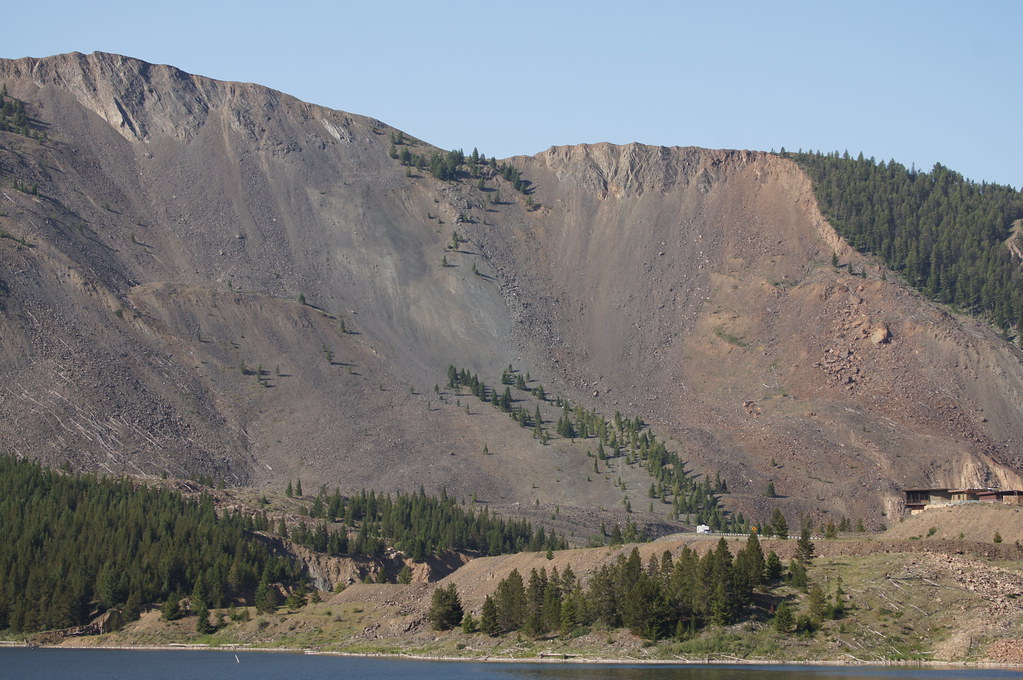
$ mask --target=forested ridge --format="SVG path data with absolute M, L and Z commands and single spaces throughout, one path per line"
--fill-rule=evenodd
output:
M 1023 327 L 1023 271 L 1005 243 L 1012 234 L 1013 221 L 1023 218 L 1023 195 L 1011 187 L 967 180 L 960 174 L 936 163 L 931 172 L 921 172 L 896 163 L 834 153 L 780 153 L 794 160 L 810 175 L 822 214 L 855 249 L 876 254 L 910 284 L 933 299 L 953 305 L 969 313 L 985 315 L 1005 332 Z
M 179 615 L 177 598 L 190 596 L 193 609 L 255 603 L 260 611 L 272 611 L 277 604 L 274 584 L 305 593 L 303 568 L 288 553 L 276 553 L 258 533 L 275 533 L 312 549 L 337 555 L 380 555 L 389 544 L 419 560 L 444 550 L 474 550 L 487 554 L 565 548 L 564 539 L 521 520 L 508 520 L 466 508 L 445 494 L 436 499 L 422 492 L 392 496 L 365 490 L 349 498 L 321 490 L 303 511 L 318 522 L 293 517 L 290 528 L 283 514 L 274 520 L 264 511 L 218 512 L 209 493 L 192 499 L 175 490 L 149 487 L 133 479 L 68 474 L 43 467 L 39 463 L 0 455 L 0 575 L 0 628 L 20 632 L 67 628 L 82 625 L 109 608 L 119 610 L 122 621 L 135 619 L 144 605 L 162 603 L 168 619 Z
M 311 549 L 336 555 L 351 554 L 381 554 L 388 542 L 418 562 L 427 556 L 449 550 L 472 551 L 488 555 L 567 548 L 566 540 L 552 532 L 548 534 L 542 525 L 535 530 L 528 521 L 501 518 L 491 514 L 487 508 L 480 511 L 462 506 L 444 491 L 439 498 L 426 495 L 422 490 L 411 494 L 399 492 L 394 496 L 363 490 L 345 501 L 338 490 L 329 495 L 322 489 L 311 504 L 309 517 L 325 519 L 311 529 L 303 524 L 290 531 L 292 540 Z M 359 527 L 350 539 L 347 534 L 353 527 Z M 340 527 L 331 529 L 329 524 L 340 523 Z
M 0 456 L 0 571 L 5 577 L 0 589 L 0 628 L 22 631 L 63 628 L 83 624 L 94 614 L 115 607 L 124 607 L 126 618 L 134 618 L 143 604 L 164 600 L 173 593 L 190 593 L 200 578 L 206 583 L 215 605 L 253 588 L 270 562 L 277 559 L 264 544 L 250 537 L 254 520 L 239 513 L 218 515 L 209 496 L 191 500 L 174 491 L 140 486 L 128 479 L 106 479 L 90 475 L 70 475 L 47 469 L 38 464 Z

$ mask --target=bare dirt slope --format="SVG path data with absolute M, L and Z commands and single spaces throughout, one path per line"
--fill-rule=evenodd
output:
M 439 488 L 514 508 L 517 503 L 557 515 L 560 508 L 615 508 L 644 494 L 643 472 L 624 468 L 592 475 L 587 442 L 541 444 L 502 414 L 442 388 L 449 362 L 473 370 L 491 385 L 509 362 L 552 391 L 611 414 L 639 415 L 668 437 L 695 471 L 723 475 L 731 492 L 725 504 L 763 517 L 773 509 L 844 513 L 879 524 L 895 513 L 900 485 L 1020 485 L 1023 383 L 1019 354 L 983 326 L 930 305 L 848 249 L 819 215 L 806 177 L 790 162 L 765 153 L 607 145 L 556 147 L 535 156 L 510 159 L 531 183 L 530 201 L 497 176 L 448 183 L 404 168 L 388 154 L 396 131 L 379 121 L 307 104 L 257 85 L 220 82 L 115 55 L 98 53 L 0 62 L 0 82 L 27 104 L 36 135 L 0 134 L 0 346 L 4 386 L 0 393 L 0 439 L 5 450 L 79 468 L 221 478 L 235 484 L 279 487 L 291 478 L 345 488 Z M 432 154 L 427 143 L 407 140 L 413 153 Z M 782 499 L 761 495 L 771 480 Z M 549 422 L 558 418 L 554 406 L 541 405 Z M 469 240 L 448 249 L 455 230 Z
M 969 503 L 958 505 L 932 508 L 913 516 L 908 516 L 891 526 L 885 534 L 886 538 L 904 540 L 942 540 L 962 538 L 967 540 L 993 544 L 996 533 L 1004 544 L 1015 544 L 1023 541 L 1023 508 L 1011 505 L 988 503 Z

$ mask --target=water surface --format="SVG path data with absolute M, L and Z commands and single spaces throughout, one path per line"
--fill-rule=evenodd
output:
M 853 667 L 750 665 L 635 665 L 604 664 L 440 662 L 378 658 L 323 656 L 283 653 L 184 650 L 161 651 L 0 648 L 0 679 L 105 680 L 341 680 L 727 680 L 885 680 L 957 680 L 990 679 L 1023 680 L 1023 672 L 992 669 L 947 669 L 892 667 Z

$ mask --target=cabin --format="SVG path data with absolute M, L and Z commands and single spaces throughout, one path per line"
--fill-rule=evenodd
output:
M 1023 490 L 997 490 L 989 489 L 978 494 L 978 500 L 984 502 L 997 502 L 1016 505 L 1023 505 Z
M 905 489 L 905 509 L 911 514 L 916 514 L 930 506 L 939 505 L 943 505 L 951 503 L 951 496 L 950 489 Z
M 911 514 L 916 514 L 928 508 L 947 505 L 977 502 L 991 502 L 1023 505 L 1023 490 L 1006 490 L 987 488 L 920 488 L 916 489 L 904 489 L 905 499 L 905 510 Z

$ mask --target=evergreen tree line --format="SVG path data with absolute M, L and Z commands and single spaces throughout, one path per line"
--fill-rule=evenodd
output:
M 522 178 L 520 170 L 511 164 L 504 164 L 499 167 L 499 171 L 502 177 L 507 181 L 512 184 L 514 189 L 524 194 L 528 194 L 529 191 L 530 181 Z
M 12 132 L 26 135 L 30 135 L 30 122 L 25 109 L 25 102 L 8 94 L 5 84 L 0 91 L 0 131 Z
M 364 490 L 345 500 L 337 489 L 330 495 L 322 488 L 309 511 L 309 517 L 324 519 L 311 529 L 303 523 L 289 531 L 282 521 L 276 531 L 311 549 L 336 555 L 356 554 L 381 555 L 388 543 L 418 561 L 447 550 L 462 550 L 494 555 L 526 551 L 559 550 L 567 547 L 565 540 L 553 532 L 548 534 L 543 525 L 535 529 L 528 521 L 496 517 L 485 507 L 481 510 L 464 507 L 444 492 L 438 497 L 427 496 L 422 489 L 415 493 L 380 494 Z
M 428 172 L 438 180 L 453 181 L 469 177 L 480 180 L 478 186 L 481 190 L 486 190 L 486 179 L 500 176 L 512 185 L 514 189 L 525 195 L 529 193 L 531 182 L 521 176 L 521 171 L 516 167 L 507 163 L 499 164 L 494 156 L 488 159 L 475 148 L 468 157 L 461 148 L 445 152 L 434 150 L 428 154 L 414 152 L 402 132 L 392 133 L 389 155 L 405 166 Z
M 512 384 L 519 390 L 528 391 L 526 378 L 509 367 L 502 373 L 501 384 L 506 385 L 502 393 L 490 388 L 475 375 L 463 369 L 456 369 L 453 365 L 449 365 L 447 386 L 452 389 L 459 390 L 463 388 L 468 389 L 471 394 L 485 403 L 491 403 L 495 409 L 506 413 L 522 427 L 532 430 L 532 436 L 546 445 L 549 436 L 544 426 L 544 421 L 537 405 L 531 414 L 525 407 L 517 405 L 519 400 L 513 398 L 510 387 Z
M 255 604 L 260 611 L 272 611 L 277 604 L 278 583 L 289 587 L 302 583 L 303 570 L 286 556 L 276 555 L 253 532 L 274 532 L 317 551 L 340 555 L 380 555 L 389 542 L 418 560 L 447 549 L 476 551 L 490 555 L 527 550 L 565 549 L 565 539 L 522 520 L 508 520 L 462 507 L 445 493 L 435 499 L 422 492 L 392 496 L 365 490 L 347 499 L 321 489 L 308 514 L 324 519 L 312 529 L 303 522 L 289 530 L 282 516 L 275 526 L 264 512 L 244 514 L 240 511 L 218 514 L 209 495 L 189 500 L 176 491 L 146 487 L 129 480 L 63 473 L 5 455 L 0 458 L 0 562 L 0 629 L 23 632 L 80 626 L 107 609 L 120 609 L 125 620 L 135 619 L 144 605 L 161 601 L 165 619 L 183 615 L 178 600 L 187 597 L 196 612 L 238 603 Z M 327 521 L 342 523 L 338 529 L 328 530 Z M 208 624 L 207 616 L 200 616 L 200 628 Z
M 789 523 L 779 508 L 774 508 L 769 520 L 756 524 L 756 528 L 759 534 L 764 537 L 776 536 L 780 538 L 789 538 Z M 836 525 L 833 518 L 829 517 L 826 522 L 819 525 L 817 533 L 822 535 L 826 539 L 835 539 L 840 532 L 848 532 L 855 531 L 861 533 L 867 531 L 862 520 L 858 519 L 854 527 L 853 523 L 848 517 L 842 516 Z M 805 529 L 811 525 L 810 518 L 804 517 L 801 520 L 801 526 Z
M 493 636 L 519 631 L 533 638 L 553 634 L 569 635 L 578 628 L 598 624 L 610 629 L 624 627 L 648 640 L 668 637 L 687 638 L 709 625 L 728 625 L 749 618 L 755 589 L 777 582 L 783 574 L 781 562 L 773 551 L 766 557 L 754 533 L 734 557 L 724 539 L 701 557 L 686 545 L 675 558 L 668 550 L 643 566 L 637 548 L 596 570 L 585 587 L 568 566 L 562 571 L 532 570 L 526 582 L 516 570 L 498 584 L 495 592 L 485 598 L 479 620 L 480 631 Z
M 617 412 L 610 421 L 595 410 L 588 410 L 578 405 L 573 409 L 567 400 L 559 397 L 551 399 L 542 386 L 530 389 L 526 378 L 510 366 L 502 372 L 501 383 L 531 394 L 541 401 L 549 401 L 563 409 L 553 431 L 565 439 L 597 439 L 597 445 L 593 472 L 601 474 L 606 471 L 605 461 L 623 459 L 626 465 L 639 464 L 654 479 L 648 496 L 672 504 L 672 517 L 677 520 L 683 515 L 716 530 L 746 532 L 747 524 L 743 516 L 729 513 L 720 506 L 718 495 L 727 492 L 727 485 L 718 474 L 713 480 L 693 474 L 686 470 L 686 463 L 660 441 L 639 416 L 628 418 Z M 531 415 L 529 410 L 516 404 L 508 386 L 501 392 L 489 387 L 472 372 L 449 365 L 447 372 L 447 387 L 455 390 L 468 389 L 472 395 L 510 414 L 521 426 L 533 428 L 533 436 L 546 444 L 549 435 L 537 405 Z
M 403 165 L 430 172 L 435 178 L 443 180 L 456 180 L 466 176 L 477 178 L 483 176 L 484 170 L 489 168 L 492 173 L 501 171 L 495 157 L 489 160 L 476 149 L 467 157 L 460 148 L 445 152 L 434 150 L 429 155 L 413 152 L 403 133 L 399 131 L 391 136 L 391 144 L 388 154 Z M 466 169 L 462 170 L 463 165 Z
M 900 273 L 908 283 L 935 300 L 947 303 L 973 314 L 984 314 L 1005 331 L 1020 327 L 1023 322 L 1023 273 L 1005 244 L 1014 221 L 1023 218 L 1023 194 L 1008 186 L 973 182 L 937 163 L 930 172 L 920 172 L 892 161 L 888 163 L 841 154 L 804 153 L 788 154 L 783 151 L 781 155 L 794 159 L 810 175 L 821 210 L 834 227 L 856 249 L 877 254 L 891 268 Z
M 618 523 L 614 524 L 609 533 L 605 522 L 601 522 L 599 534 L 591 538 L 587 547 L 601 547 L 605 545 L 615 546 L 630 543 L 640 543 L 649 541 L 650 539 L 644 532 L 639 529 L 635 522 L 627 519 L 624 528 Z
M 0 460 L 0 572 L 5 576 L 0 586 L 0 628 L 17 632 L 72 627 L 86 622 L 96 613 L 119 607 L 127 620 L 136 617 L 142 605 L 194 592 L 197 584 L 209 606 L 221 606 L 228 601 L 246 600 L 268 567 L 292 576 L 290 563 L 273 555 L 263 542 L 253 539 L 254 518 L 237 512 L 218 515 L 209 496 L 191 500 L 174 491 L 139 486 L 127 479 L 106 479 L 91 475 L 64 474 L 4 455 Z

